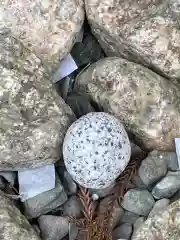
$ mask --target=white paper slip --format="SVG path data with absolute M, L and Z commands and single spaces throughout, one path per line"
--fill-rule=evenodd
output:
M 176 151 L 178 162 L 179 168 L 180 170 L 180 138 L 175 138 L 175 141 Z
M 46 191 L 48 191 L 54 188 L 55 186 L 55 169 L 54 164 L 50 164 L 52 165 L 47 165 L 42 167 L 31 169 L 18 171 L 19 191 L 19 193 L 21 197 L 21 201 L 23 202 L 28 199 L 33 197 Z
M 60 63 L 59 69 L 57 71 L 53 77 L 53 82 L 55 83 L 67 76 L 73 72 L 77 69 L 78 69 L 78 67 L 75 62 L 71 55 L 69 53 Z

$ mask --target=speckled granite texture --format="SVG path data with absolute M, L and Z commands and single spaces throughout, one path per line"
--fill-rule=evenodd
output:
M 10 200 L 3 196 L 0 190 L 0 239 L 3 240 L 39 240 L 41 239 L 26 219 Z
M 76 81 L 75 90 L 87 94 L 93 100 L 106 112 L 108 112 L 121 120 L 130 132 L 134 133 L 138 141 L 148 149 L 156 149 L 168 151 L 175 150 L 174 143 L 174 137 L 180 137 L 180 130 L 179 126 L 180 120 L 180 88 L 169 81 L 141 65 L 133 63 L 121 58 L 112 57 L 103 59 L 93 64 L 80 75 Z
M 84 116 L 83 116 L 71 125 L 66 134 L 63 145 L 63 154 L 66 167 L 73 179 L 81 185 L 90 188 L 100 188 L 109 186 L 115 179 L 125 168 L 129 161 L 131 152 L 130 143 L 126 132 L 123 126 L 118 119 L 106 113 L 100 112 L 102 113 L 90 113 Z
M 176 240 L 180 239 L 180 199 L 169 206 L 166 211 L 157 214 L 152 217 L 148 218 L 148 220 L 143 224 L 141 226 L 137 231 L 131 240 Z
M 52 71 L 52 69 L 57 67 L 57 63 L 64 58 L 71 49 L 74 43 L 75 39 L 80 31 L 84 18 L 84 4 L 82 0 L 32 0 L 10 0 L 12 1 L 0 0 L 0 33 L 10 32 L 10 34 L 21 41 L 25 47 L 35 52 L 38 57 L 46 64 L 50 71 Z
M 179 26 L 180 4 L 179 0 L 120 0 L 86 0 L 85 3 L 87 16 L 92 29 L 92 31 L 99 41 L 108 56 L 116 56 L 123 57 L 148 66 L 161 73 L 173 79 L 180 81 L 180 30 Z
M 75 118 L 71 110 L 58 95 L 47 77 L 46 72 L 42 66 L 39 58 L 25 48 L 15 38 L 0 35 L 0 119 L 0 170 L 17 170 L 21 168 L 29 168 L 56 162 L 61 157 L 61 147 L 66 130 Z

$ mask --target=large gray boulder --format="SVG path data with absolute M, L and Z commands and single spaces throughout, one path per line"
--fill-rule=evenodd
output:
M 180 137 L 180 130 L 179 126 L 180 118 L 180 103 L 179 105 L 180 88 L 176 85 L 143 66 L 121 58 L 113 57 L 109 58 L 105 58 L 93 64 L 82 73 L 77 79 L 75 85 L 75 90 L 86 94 L 99 105 L 99 108 L 117 117 L 127 128 L 131 132 L 135 134 L 135 135 L 142 145 L 149 149 L 168 150 L 174 150 L 174 137 Z
M 0 239 L 5 240 L 40 240 L 40 238 L 35 231 L 31 226 L 27 220 L 15 206 L 12 201 L 3 196 L 1 190 L 0 192 Z
M 104 50 L 108 56 L 121 56 L 128 59 L 145 65 L 171 78 L 180 80 L 180 34 L 179 21 L 180 9 L 179 0 L 163 0 L 165 1 L 156 0 L 152 1 L 148 0 L 125 0 L 117 1 L 109 0 L 105 1 L 97 0 L 86 0 L 86 13 L 93 33 L 97 38 Z
M 44 69 L 41 64 L 41 60 L 28 50 L 23 47 L 17 40 L 8 36 L 4 36 L 0 35 L 0 119 L 0 170 L 18 170 L 21 168 L 30 168 L 56 162 L 61 157 L 61 146 L 67 129 L 73 120 L 74 119 L 74 115 L 71 110 L 58 95 L 47 77 Z
M 56 66 L 59 60 L 63 59 L 66 55 L 71 49 L 81 29 L 83 23 L 84 17 L 84 2 L 81 0 L 78 1 L 74 0 L 56 0 L 52 1 L 48 0 L 25 0 L 27 1 L 22 0 L 10 1 L 2 0 L 0 3 L 0 33 L 10 32 L 12 36 L 20 40 L 25 46 L 27 48 L 35 52 L 38 57 L 48 66 L 50 70 Z

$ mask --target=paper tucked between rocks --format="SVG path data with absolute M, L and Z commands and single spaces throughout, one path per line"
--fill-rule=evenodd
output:
M 39 194 L 44 193 L 42 192 L 48 191 L 54 188 L 55 186 L 55 169 L 54 164 L 50 164 L 52 165 L 47 165 L 42 167 L 31 169 L 18 171 L 19 191 L 19 193 L 21 197 L 21 201 L 23 202 L 30 198 L 34 197 Z
M 55 83 L 67 76 L 73 72 L 77 69 L 78 69 L 78 67 L 75 62 L 71 55 L 69 53 L 60 63 L 60 65 L 58 70 L 55 74 L 53 78 L 53 82 Z

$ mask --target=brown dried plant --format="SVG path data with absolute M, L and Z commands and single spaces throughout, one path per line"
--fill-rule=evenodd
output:
M 76 240 L 112 240 L 112 214 L 115 206 L 121 202 L 124 196 L 133 177 L 136 173 L 137 168 L 138 168 L 141 161 L 146 157 L 146 153 L 144 151 L 139 155 L 133 156 L 125 170 L 124 170 L 116 180 L 116 184 L 110 193 L 108 197 L 108 205 L 105 213 L 98 213 L 97 208 L 97 203 L 92 200 L 89 190 L 80 186 L 79 187 L 79 191 L 78 196 L 81 202 L 83 210 L 84 218 L 80 219 L 71 218 L 71 222 L 75 223 L 79 230 L 79 234 L 77 236 Z

